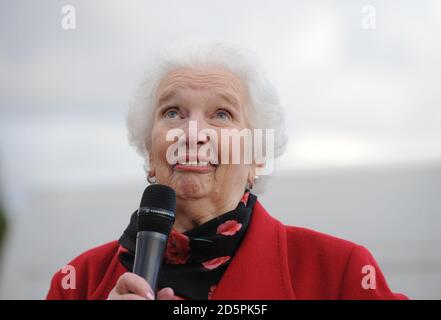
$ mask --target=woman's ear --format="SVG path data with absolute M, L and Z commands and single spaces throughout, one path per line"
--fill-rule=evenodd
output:
M 247 183 L 249 186 L 253 186 L 254 185 L 255 175 L 255 167 L 256 166 L 252 165 L 249 170 L 247 179 Z
M 150 167 L 149 171 L 148 172 L 148 177 L 152 178 L 156 176 L 156 174 L 154 168 Z
M 258 176 L 259 171 L 261 171 L 264 166 L 265 168 L 265 164 L 253 164 L 255 165 L 251 165 L 249 171 L 247 179 L 247 184 L 249 187 L 249 189 L 252 189 Z
M 150 184 L 154 184 L 158 182 L 157 181 L 155 169 L 154 162 L 153 164 L 152 158 L 149 153 L 149 163 L 147 173 L 147 180 Z
M 155 177 L 156 174 L 155 169 L 155 165 L 153 159 L 152 152 L 151 154 L 149 146 L 147 142 L 145 142 L 144 145 L 146 149 L 148 156 L 149 159 L 148 164 L 148 169 L 147 176 L 150 177 Z
M 262 175 L 262 171 L 263 172 L 265 171 L 266 163 L 263 163 L 259 164 L 255 164 L 254 169 L 254 175 L 257 176 Z
M 149 152 L 149 171 L 148 173 L 149 177 L 154 177 L 156 175 L 155 170 L 155 166 L 152 155 Z

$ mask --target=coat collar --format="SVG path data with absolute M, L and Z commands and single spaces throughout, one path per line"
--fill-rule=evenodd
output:
M 286 232 L 283 224 L 268 214 L 258 200 L 254 207 L 252 217 L 246 234 L 240 246 L 213 294 L 212 300 L 223 300 L 227 299 L 238 300 L 288 300 L 295 299 L 295 295 L 290 278 L 286 237 Z

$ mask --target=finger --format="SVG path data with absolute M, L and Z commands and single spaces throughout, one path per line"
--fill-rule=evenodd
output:
M 168 287 L 162 289 L 157 292 L 157 300 L 174 300 L 174 292 L 172 288 Z
M 127 293 L 129 294 L 119 294 L 112 290 L 109 295 L 107 299 L 108 300 L 147 300 L 146 298 L 138 295 Z
M 131 293 L 147 298 L 149 298 L 147 295 L 148 292 L 152 293 L 153 297 L 153 293 L 150 286 L 145 279 L 133 273 L 126 272 L 118 279 L 115 290 L 119 295 Z
M 145 297 L 134 294 L 122 294 L 124 295 L 119 295 L 118 298 L 120 300 L 148 300 Z

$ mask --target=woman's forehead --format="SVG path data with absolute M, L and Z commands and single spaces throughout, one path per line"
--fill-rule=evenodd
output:
M 160 105 L 171 99 L 181 90 L 187 88 L 195 90 L 209 90 L 215 94 L 216 96 L 225 100 L 232 104 L 238 104 L 243 103 L 246 95 L 245 88 L 241 80 L 238 76 L 227 70 L 221 69 L 197 69 L 183 68 L 174 70 L 167 74 L 160 82 L 157 92 L 157 97 L 158 105 Z

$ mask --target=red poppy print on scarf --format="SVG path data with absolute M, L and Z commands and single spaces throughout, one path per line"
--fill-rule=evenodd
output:
M 231 257 L 229 256 L 222 256 L 224 257 L 220 257 L 209 260 L 202 263 L 205 269 L 211 270 L 215 269 L 226 262 L 230 260 Z
M 249 195 L 251 193 L 247 192 L 245 192 L 240 201 L 246 206 L 248 201 Z
M 119 245 L 118 249 L 117 254 L 127 253 L 129 251 L 121 245 Z
M 219 234 L 227 236 L 231 236 L 233 235 L 242 228 L 242 224 L 235 220 L 228 220 L 217 227 L 217 234 Z
M 189 241 L 189 237 L 179 232 L 172 228 L 167 244 L 165 255 L 166 261 L 171 264 L 185 264 L 190 257 L 189 251 L 190 251 Z

